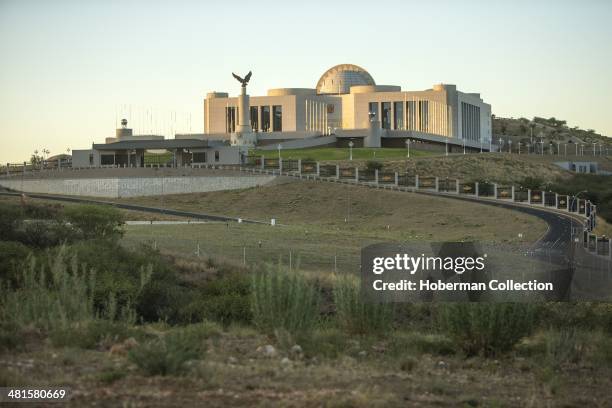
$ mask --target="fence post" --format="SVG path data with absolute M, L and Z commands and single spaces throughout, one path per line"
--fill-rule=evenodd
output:
M 494 191 L 494 198 L 497 199 L 498 199 L 498 196 L 497 191 L 498 187 L 497 183 L 493 183 Z
M 298 159 L 298 175 L 302 176 L 301 175 L 301 159 Z
M 559 203 L 559 198 L 558 193 L 555 193 L 555 208 L 558 209 Z
M 460 184 L 459 179 L 456 179 L 455 185 L 456 183 L 455 193 L 458 194 L 460 193 Z
M 399 185 L 398 180 L 399 182 L 398 177 L 399 177 L 398 172 L 395 172 L 394 177 L 394 182 L 395 186 L 398 186 Z
M 379 181 L 379 170 L 377 169 L 375 169 L 375 184 L 378 185 Z
M 282 171 L 283 167 L 282 158 L 279 158 L 279 175 L 282 175 Z
M 339 179 L 340 177 L 340 170 L 339 165 L 336 165 L 336 179 Z
M 531 204 L 531 189 L 529 189 L 527 190 L 528 194 L 528 204 Z
M 514 203 L 515 200 L 515 187 L 516 186 L 512 185 L 511 190 L 511 198 Z
M 417 173 L 415 176 L 415 189 L 419 189 L 419 177 Z
M 475 182 L 475 193 L 476 197 L 479 197 L 479 182 Z
M 355 182 L 358 183 L 359 181 L 359 171 L 358 167 L 355 167 Z
M 438 192 L 439 192 L 439 178 L 437 177 L 435 177 L 435 191 Z
M 320 162 L 316 162 L 316 176 L 319 177 L 320 175 Z

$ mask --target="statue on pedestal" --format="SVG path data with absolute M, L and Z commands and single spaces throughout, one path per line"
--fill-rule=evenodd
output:
M 235 131 L 231 136 L 231 145 L 241 145 L 254 146 L 257 141 L 257 135 L 251 130 L 250 120 L 249 97 L 246 93 L 246 87 L 252 75 L 251 70 L 244 78 L 232 73 L 232 76 L 241 83 L 241 92 L 238 98 L 238 125 Z

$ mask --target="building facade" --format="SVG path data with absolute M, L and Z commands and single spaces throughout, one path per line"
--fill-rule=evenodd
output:
M 491 106 L 483 101 L 479 94 L 459 92 L 455 85 L 439 84 L 422 91 L 402 91 L 400 86 L 390 85 L 377 85 L 371 75 L 361 67 L 351 64 L 343 64 L 332 67 L 321 76 L 315 88 L 292 88 L 270 89 L 265 96 L 250 96 L 248 109 L 251 129 L 257 134 L 258 143 L 263 144 L 328 135 L 334 135 L 339 138 L 364 138 L 375 127 L 382 140 L 382 145 L 393 145 L 393 139 L 418 139 L 464 145 L 475 147 L 482 145 L 488 150 L 491 145 Z M 206 138 L 227 139 L 237 130 L 239 112 L 239 99 L 224 92 L 211 92 L 204 99 L 204 132 Z

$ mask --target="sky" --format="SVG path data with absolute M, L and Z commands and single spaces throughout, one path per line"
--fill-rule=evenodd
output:
M 48 149 L 53 154 L 66 153 L 68 149 L 85 149 L 112 136 L 121 118 L 127 117 L 136 134 L 153 133 L 173 137 L 174 133 L 203 133 L 203 99 L 208 91 L 222 91 L 237 95 L 240 86 L 230 74 L 253 72 L 248 94 L 261 95 L 273 87 L 314 87 L 321 74 L 335 64 L 350 63 L 364 67 L 379 84 L 400 85 L 403 90 L 425 90 L 437 83 L 456 84 L 460 91 L 480 93 L 495 115 L 506 117 L 554 117 L 567 120 L 569 125 L 612 135 L 612 0 L 556 1 L 406 1 L 240 1 L 0 0 L 0 163 L 27 161 L 34 150 Z

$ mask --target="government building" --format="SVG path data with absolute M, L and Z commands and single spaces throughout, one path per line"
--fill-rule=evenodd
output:
M 266 96 L 246 96 L 248 115 L 241 116 L 241 98 L 231 96 L 225 92 L 209 92 L 204 101 L 204 138 L 230 141 L 241 125 L 248 125 L 255 137 L 250 140 L 259 145 L 283 143 L 283 147 L 307 147 L 325 144 L 343 146 L 351 139 L 356 146 L 379 147 L 403 147 L 407 139 L 417 142 L 449 145 L 462 148 L 490 150 L 491 146 L 491 106 L 483 101 L 479 93 L 466 93 L 459 91 L 455 85 L 438 84 L 429 89 L 421 91 L 403 91 L 399 85 L 377 85 L 373 77 L 364 69 L 354 64 L 341 64 L 333 67 L 324 72 L 314 88 L 289 88 L 269 89 Z

